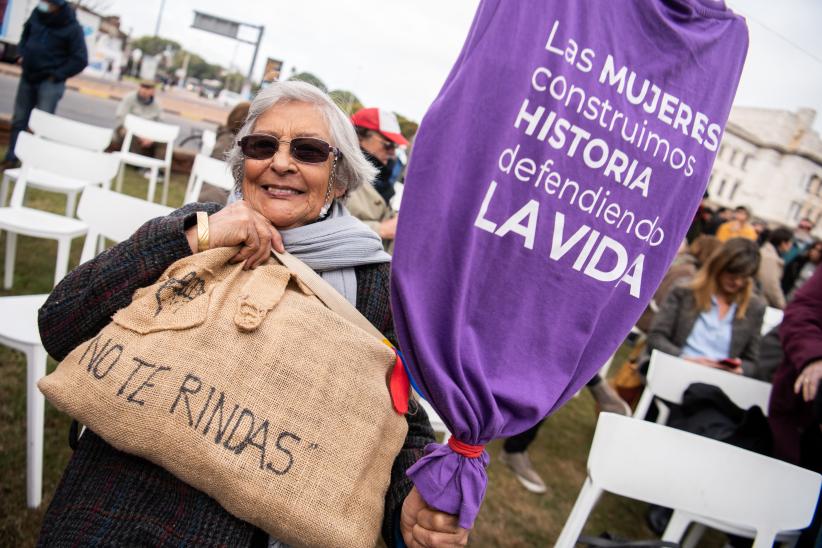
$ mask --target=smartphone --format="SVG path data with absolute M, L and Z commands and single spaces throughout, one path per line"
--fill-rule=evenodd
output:
M 720 365 L 733 369 L 735 369 L 741 365 L 741 360 L 737 358 L 726 358 L 719 361 Z

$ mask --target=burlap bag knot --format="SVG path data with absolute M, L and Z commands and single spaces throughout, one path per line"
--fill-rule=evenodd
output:
M 40 390 L 59 409 L 82 422 L 116 448 L 150 460 L 216 499 L 232 514 L 258 526 L 277 539 L 296 546 L 373 546 L 377 541 L 392 464 L 406 437 L 406 419 L 392 410 L 386 379 L 396 359 L 392 350 L 372 336 L 325 307 L 299 278 L 273 259 L 251 272 L 227 263 L 237 250 L 221 248 L 187 257 L 171 265 L 154 285 L 136 291 L 131 304 L 114 315 L 112 322 L 97 335 L 74 350 L 53 373 L 39 381 Z

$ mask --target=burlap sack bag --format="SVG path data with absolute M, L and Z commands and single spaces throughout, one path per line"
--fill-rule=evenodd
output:
M 135 292 L 131 305 L 115 314 L 113 321 L 91 340 L 77 347 L 52 373 L 38 382 L 39 388 L 58 409 L 80 421 L 118 449 L 148 459 L 216 499 L 228 512 L 265 530 L 275 538 L 297 546 L 372 546 L 377 542 L 392 464 L 406 437 L 407 426 L 404 417 L 393 410 L 386 380 L 396 358 L 392 349 L 324 306 L 300 279 L 273 259 L 252 271 L 243 271 L 240 265 L 225 265 L 236 250 L 222 247 L 174 262 L 154 285 Z

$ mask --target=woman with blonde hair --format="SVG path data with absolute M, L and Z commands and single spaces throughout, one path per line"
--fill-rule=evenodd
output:
M 760 254 L 755 242 L 742 238 L 730 239 L 712 255 L 696 274 L 691 283 L 672 289 L 656 314 L 648 335 L 648 350 L 656 349 L 702 365 L 726 369 L 739 374 L 752 375 L 755 369 L 759 350 L 760 332 L 766 305 L 753 291 L 754 279 L 760 264 Z

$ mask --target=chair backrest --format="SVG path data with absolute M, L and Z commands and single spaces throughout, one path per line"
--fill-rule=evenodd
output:
M 768 306 L 766 309 L 763 320 L 761 330 L 761 334 L 764 335 L 771 331 L 775 327 L 781 324 L 784 316 L 784 311 L 780 309 Z
M 88 261 L 96 255 L 98 241 L 100 237 L 119 242 L 129 238 L 142 224 L 151 219 L 167 215 L 174 209 L 95 186 L 88 186 L 84 191 L 80 199 L 77 211 L 77 216 L 88 224 L 89 228 L 81 255 L 80 264 Z
M 204 129 L 202 133 L 201 141 L 201 145 L 199 153 L 205 156 L 211 156 L 215 146 L 217 137 L 216 132 L 208 129 Z
M 719 386 L 735 404 L 744 409 L 757 405 L 767 414 L 771 388 L 769 383 L 690 362 L 654 349 L 652 353 L 646 380 L 646 387 L 634 413 L 635 417 L 644 418 L 655 396 L 674 403 L 681 403 L 683 394 L 690 384 L 698 382 Z
M 101 184 L 107 187 L 117 173 L 120 159 L 114 154 L 92 151 L 43 139 L 26 132 L 20 132 L 15 148 L 15 154 L 21 161 L 21 171 L 10 201 L 10 206 L 22 206 L 26 183 L 31 173 L 36 170 L 38 184 L 48 184 L 49 175 L 63 181 L 67 179 L 88 184 Z
M 102 152 L 109 146 L 113 134 L 111 129 L 88 124 L 66 118 L 37 109 L 33 109 L 28 125 L 37 136 L 54 141 L 93 151 Z
M 177 137 L 180 130 L 179 126 L 162 123 L 138 117 L 134 115 L 129 114 L 125 116 L 124 125 L 127 132 L 127 136 L 123 146 L 123 150 L 128 150 L 127 146 L 130 145 L 130 136 L 137 136 L 149 139 L 158 143 L 172 143 Z
M 664 426 L 611 413 L 600 413 L 588 460 L 588 475 L 596 486 L 615 494 L 750 527 L 762 534 L 807 527 L 812 519 L 822 479 L 820 475 L 802 468 L 721 442 Z
M 188 187 L 189 191 L 183 203 L 189 203 L 197 201 L 204 182 L 218 187 L 230 191 L 234 188 L 235 183 L 228 166 L 226 162 L 200 154 L 195 157 Z

